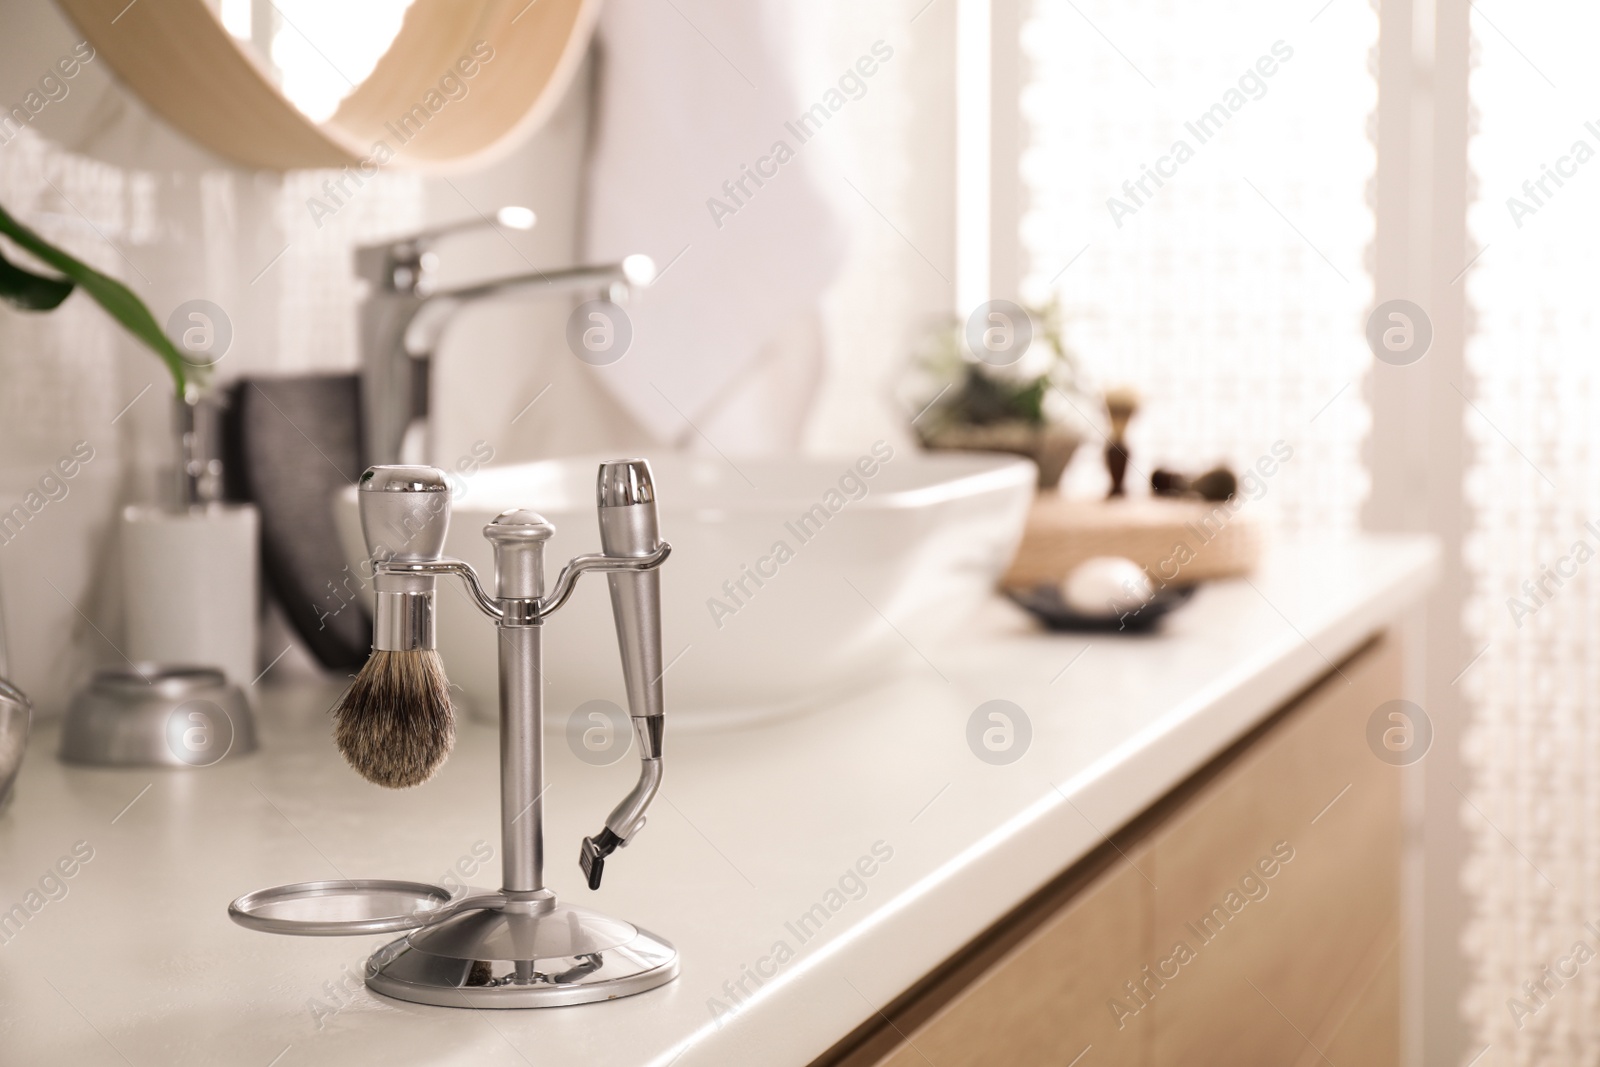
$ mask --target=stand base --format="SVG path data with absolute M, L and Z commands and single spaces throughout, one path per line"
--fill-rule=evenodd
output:
M 368 960 L 366 985 L 374 992 L 400 1000 L 445 1007 L 524 1008 L 570 1005 L 608 1000 L 643 992 L 673 980 L 679 973 L 678 954 L 670 943 L 629 923 L 587 909 L 546 900 L 523 912 L 517 904 L 505 904 L 503 910 L 470 911 L 417 931 L 380 949 Z

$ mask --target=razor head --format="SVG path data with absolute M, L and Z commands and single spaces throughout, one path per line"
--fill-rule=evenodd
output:
M 363 532 L 370 559 L 406 562 L 432 561 L 441 558 L 450 520 L 451 492 L 443 470 L 426 465 L 381 465 L 368 468 L 358 482 L 359 510 Z
M 579 860 L 581 869 L 586 879 L 587 887 L 591 890 L 598 889 L 602 880 L 605 858 L 624 842 L 608 827 L 602 829 L 598 835 L 584 838 L 581 846 Z

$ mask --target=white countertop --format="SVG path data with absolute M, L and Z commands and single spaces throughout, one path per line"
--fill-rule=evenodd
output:
M 964 636 L 880 687 L 785 720 L 715 733 L 669 733 L 667 782 L 645 833 L 610 862 L 602 891 L 583 890 L 575 854 L 637 772 L 632 756 L 606 769 L 585 766 L 551 738 L 547 878 L 558 893 L 642 925 L 674 942 L 683 956 L 680 979 L 656 991 L 596 1006 L 493 1012 L 432 1008 L 384 1000 L 358 985 L 363 959 L 388 938 L 290 938 L 247 931 L 229 922 L 225 906 L 240 893 L 285 882 L 338 877 L 440 878 L 454 865 L 499 845 L 496 736 L 492 728 L 464 722 L 452 760 L 429 786 L 398 794 L 367 785 L 345 767 L 328 738 L 325 712 L 337 689 L 270 689 L 263 700 L 260 752 L 201 771 L 85 770 L 57 762 L 55 724 L 37 730 L 11 807 L 0 816 L 0 913 L 45 885 L 55 893 L 0 950 L 0 1064 L 203 1065 L 409 1064 L 804 1065 L 1184 778 L 1420 598 L 1434 572 L 1436 551 L 1426 538 L 1373 538 L 1277 551 L 1251 580 L 1208 585 L 1154 637 L 1047 635 L 999 600 L 986 607 Z M 1015 702 L 1031 719 L 1032 744 L 1021 760 L 999 767 L 976 759 L 965 738 L 973 709 L 992 698 Z M 713 1021 L 710 1003 L 783 942 L 792 953 L 736 1012 Z M 875 844 L 893 857 L 873 866 L 856 899 L 828 894 Z M 805 942 L 788 926 L 818 903 L 840 905 Z M 59 883 L 45 877 L 81 841 L 94 855 Z M 496 884 L 499 855 L 468 883 Z

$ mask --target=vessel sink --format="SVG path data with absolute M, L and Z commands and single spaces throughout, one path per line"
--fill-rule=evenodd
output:
M 989 454 L 926 454 L 880 442 L 860 457 L 726 460 L 668 453 L 649 456 L 656 480 L 662 534 L 673 549 L 661 572 L 666 707 L 676 723 L 690 728 L 792 712 L 908 668 L 933 671 L 939 648 L 992 589 L 1016 551 L 1034 489 L 1035 469 L 1030 461 Z M 595 474 L 606 455 L 485 468 L 457 482 L 445 553 L 470 562 L 490 585 L 493 561 L 482 527 L 505 509 L 532 508 L 556 525 L 546 555 L 547 583 L 573 555 L 599 551 Z M 559 729 L 579 706 L 596 698 L 627 706 L 605 578 L 590 575 L 545 627 L 546 716 Z M 498 712 L 495 630 L 454 579 L 440 579 L 438 595 L 438 643 L 447 671 L 470 715 L 493 719 Z M 353 486 L 335 501 L 339 531 L 352 571 L 369 575 Z

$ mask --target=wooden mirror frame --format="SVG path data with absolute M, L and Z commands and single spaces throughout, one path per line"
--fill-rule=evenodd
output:
M 281 93 L 258 57 L 234 40 L 203 0 L 57 0 L 60 6 L 127 85 L 173 126 L 213 152 L 246 166 L 272 170 L 358 166 L 365 174 L 387 164 L 427 172 L 463 171 L 492 161 L 548 118 L 580 65 L 598 14 L 599 0 L 414 0 L 394 41 L 370 74 L 321 125 L 304 115 Z

